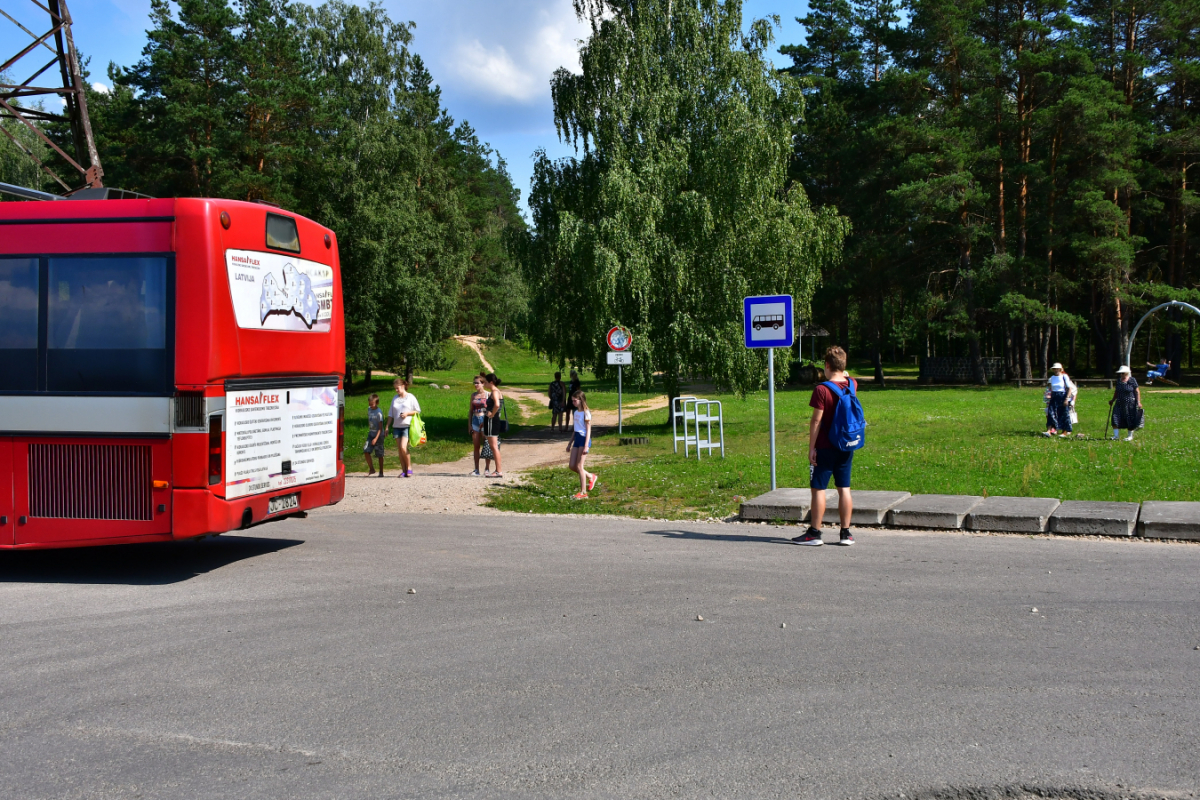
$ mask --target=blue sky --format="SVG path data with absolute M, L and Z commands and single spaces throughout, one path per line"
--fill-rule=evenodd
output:
M 422 56 L 443 92 L 443 103 L 456 120 L 468 119 L 480 136 L 503 155 L 524 202 L 532 172 L 532 153 L 541 146 L 553 157 L 573 154 L 572 148 L 556 140 L 549 89 L 550 75 L 559 66 L 577 69 L 577 40 L 586 37 L 586 28 L 576 20 L 570 0 L 423 0 L 383 0 L 392 19 L 416 22 L 414 50 Z M 77 48 L 91 59 L 92 81 L 104 82 L 109 61 L 128 66 L 139 59 L 150 6 L 149 0 L 70 0 Z M 775 43 L 796 43 L 802 36 L 794 17 L 805 15 L 805 0 L 745 0 L 744 15 L 747 19 L 777 14 L 783 22 Z M 45 30 L 44 14 L 28 0 L 4 2 L 5 10 L 39 34 Z M 0 48 L 7 54 L 22 48 L 29 38 L 7 20 L 0 19 Z M 776 63 L 786 63 L 775 53 Z

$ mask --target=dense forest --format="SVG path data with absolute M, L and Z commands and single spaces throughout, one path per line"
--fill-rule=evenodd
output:
M 420 365 L 437 359 L 439 340 L 451 332 L 521 335 L 554 358 L 603 369 L 601 338 L 609 324 L 624 323 L 636 332 L 635 380 L 701 375 L 738 390 L 762 384 L 761 355 L 740 348 L 740 299 L 744 294 L 792 292 L 807 326 L 826 329 L 856 357 L 873 359 L 880 382 L 884 364 L 924 356 L 967 357 L 976 381 L 1044 376 L 1050 363 L 1062 360 L 1075 374 L 1112 373 L 1142 312 L 1169 298 L 1200 304 L 1195 179 L 1200 143 L 1200 3 L 1193 0 L 810 0 L 802 42 L 777 49 L 792 65 L 780 71 L 770 62 L 778 20 L 744 20 L 737 0 L 571 0 L 592 34 L 581 46 L 581 73 L 558 70 L 549 84 L 560 138 L 576 145 L 576 157 L 554 160 L 536 153 L 528 228 L 503 160 L 443 108 L 438 88 L 413 47 L 413 26 L 390 21 L 380 5 L 358 6 L 336 0 L 315 7 L 283 0 L 153 0 L 146 46 L 138 64 L 108 67 L 113 91 L 88 97 L 108 184 L 159 196 L 198 195 L 275 201 L 336 229 L 343 257 L 350 362 L 360 368 Z M 1140 333 L 1133 362 L 1171 358 L 1176 369 L 1192 363 L 1194 320 L 1171 311 Z M 0 177 L 29 185 L 40 177 L 0 138 Z
M 1109 374 L 1123 360 L 1131 327 L 1148 307 L 1170 298 L 1197 303 L 1196 214 L 1196 162 L 1200 149 L 1200 2 L 1185 0 L 810 0 L 805 43 L 780 48 L 794 63 L 789 72 L 806 82 L 807 110 L 798 132 L 793 174 L 815 203 L 835 206 L 853 222 L 840 268 L 828 274 L 812 305 L 815 321 L 877 363 L 914 355 L 970 356 L 977 381 L 984 382 L 983 357 L 998 359 L 1006 378 L 1042 376 L 1053 361 Z M 1193 320 L 1175 316 L 1140 334 L 1134 359 L 1191 361 Z
M 354 368 L 414 368 L 438 361 L 443 338 L 458 331 L 499 335 L 523 322 L 526 295 L 505 240 L 525 227 L 504 160 L 483 143 L 467 122 L 456 123 L 442 106 L 438 86 L 412 47 L 413 26 L 392 22 L 379 4 L 360 6 L 334 0 L 317 7 L 280 0 L 184 0 L 153 0 L 143 57 L 133 66 L 109 65 L 110 93 L 89 91 L 90 116 L 107 184 L 157 197 L 194 196 L 270 201 L 312 218 L 337 231 L 342 262 L 349 362 Z M 34 187 L 42 181 L 36 168 L 10 146 L 0 148 L 1 179 Z M 38 144 L 18 126 L 9 126 L 33 150 Z

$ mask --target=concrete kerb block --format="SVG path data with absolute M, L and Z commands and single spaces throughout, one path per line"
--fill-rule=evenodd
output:
M 811 498 L 810 489 L 779 488 L 742 503 L 740 507 L 740 517 L 745 520 L 764 521 L 782 520 L 799 522 L 807 519 L 810 512 Z
M 1200 540 L 1200 502 L 1170 501 L 1147 501 L 1142 503 L 1138 526 L 1139 535 L 1149 538 L 1160 538 L 1194 540 Z
M 1064 501 L 1050 517 L 1050 532 L 1058 534 L 1081 535 L 1132 536 L 1136 528 L 1140 507 L 1139 503 L 1089 501 Z
M 916 495 L 902 501 L 888 512 L 887 523 L 890 527 L 907 528 L 962 529 L 966 516 L 984 499 L 978 496 L 935 495 Z
M 851 526 L 882 526 L 885 522 L 889 511 L 899 503 L 911 497 L 911 493 L 895 491 L 852 491 L 852 505 Z M 839 520 L 839 498 L 835 489 L 826 491 L 827 503 L 823 522 L 837 524 Z
M 1047 498 L 992 496 L 986 498 L 972 509 L 967 520 L 967 527 L 972 530 L 985 531 L 1030 533 L 1043 533 L 1047 531 L 1051 515 L 1060 505 L 1059 499 Z

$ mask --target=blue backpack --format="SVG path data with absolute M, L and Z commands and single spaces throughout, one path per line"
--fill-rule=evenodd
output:
M 834 447 L 843 451 L 852 451 L 862 448 L 865 444 L 865 419 L 862 407 L 855 393 L 854 381 L 850 380 L 848 390 L 844 391 L 830 380 L 823 383 L 837 398 L 829 431 L 829 438 Z

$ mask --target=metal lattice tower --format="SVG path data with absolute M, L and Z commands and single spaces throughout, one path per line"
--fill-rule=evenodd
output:
M 2 125 L 0 130 L 33 160 L 69 194 L 84 188 L 102 187 L 103 172 L 89 121 L 85 88 L 71 30 L 71 18 L 65 0 L 28 0 L 49 17 L 49 30 L 39 35 L 28 28 L 1 6 L 0 13 L 32 39 L 24 48 L 10 56 L 0 55 L 0 74 L 8 74 L 12 80 L 31 69 L 35 70 L 20 84 L 0 83 L 0 118 L 13 119 L 26 126 L 79 175 L 75 181 L 65 180 L 53 168 L 24 146 Z M 52 121 L 69 123 L 74 147 L 74 156 L 70 155 L 48 137 L 41 126 Z M 62 86 L 53 86 L 52 69 L 57 66 Z M 46 110 L 46 106 L 58 107 L 60 98 L 65 104 L 61 113 Z M 11 11 L 16 0 L 1 0 Z M 41 109 L 36 105 L 39 99 L 43 101 Z M 70 185 L 81 179 L 82 185 Z

